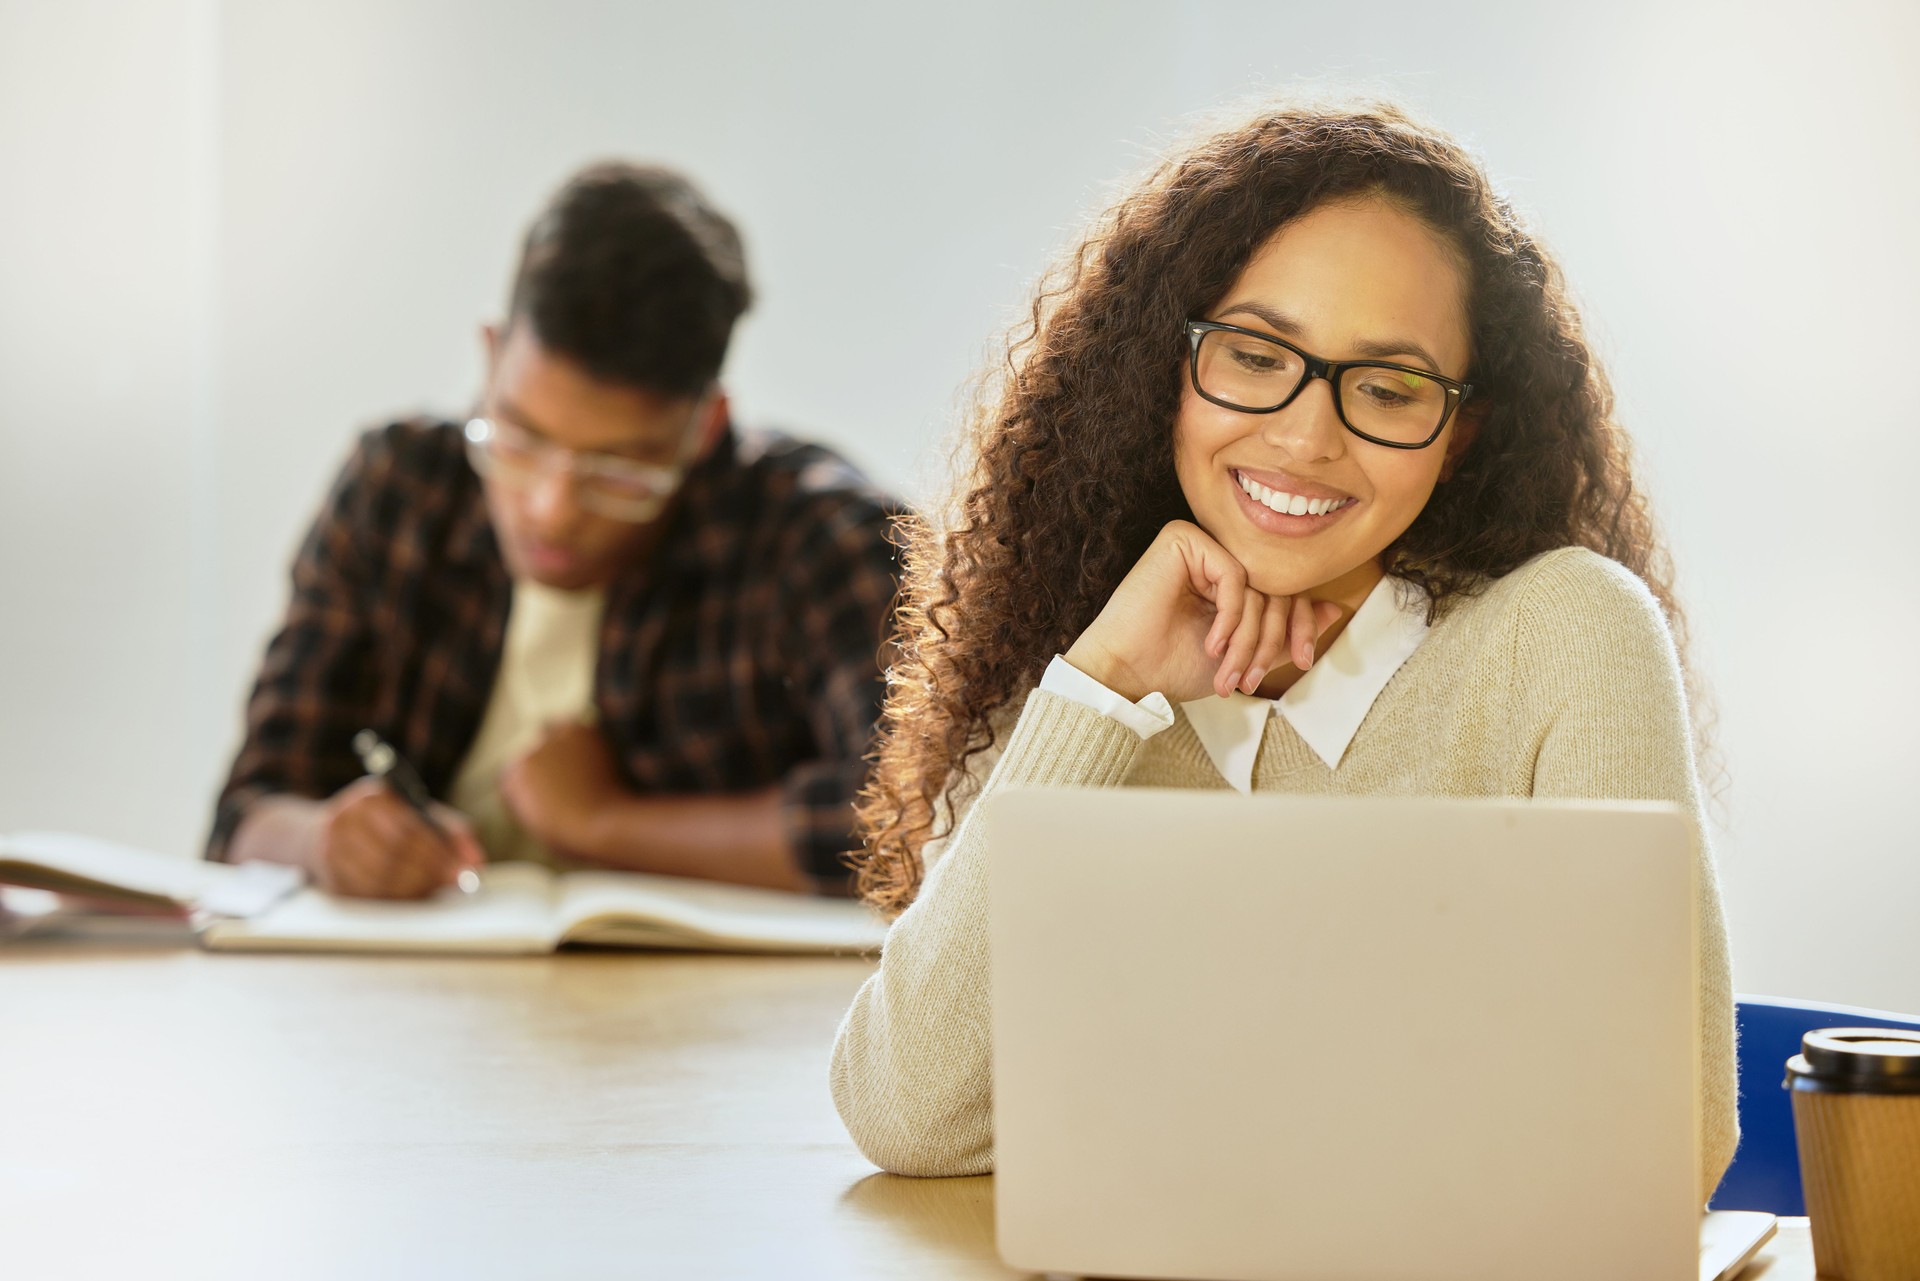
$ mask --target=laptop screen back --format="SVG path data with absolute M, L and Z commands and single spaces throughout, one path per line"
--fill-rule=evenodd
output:
M 1164 791 L 1047 789 L 1004 793 L 988 801 L 998 1229 L 1002 1257 L 1019 1268 L 1116 1276 L 1323 1281 L 1694 1276 L 1699 1216 L 1694 854 L 1686 824 L 1671 807 L 1647 805 L 1259 797 Z

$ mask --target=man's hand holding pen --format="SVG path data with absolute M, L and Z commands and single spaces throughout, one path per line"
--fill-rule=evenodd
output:
M 439 804 L 431 806 L 431 824 L 381 778 L 369 776 L 356 781 L 324 803 L 314 870 L 321 888 L 333 893 L 367 898 L 418 899 L 459 884 L 462 873 L 474 871 L 485 862 L 484 854 L 464 815 Z

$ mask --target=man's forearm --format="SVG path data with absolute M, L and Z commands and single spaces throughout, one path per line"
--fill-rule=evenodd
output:
M 802 871 L 790 842 L 779 788 L 769 788 L 758 792 L 728 795 L 661 797 L 628 794 L 599 806 L 573 853 L 606 865 L 627 870 L 693 877 L 795 891 L 811 891 L 815 885 Z

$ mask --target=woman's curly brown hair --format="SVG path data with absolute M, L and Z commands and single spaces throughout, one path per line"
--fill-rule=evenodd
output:
M 1632 476 L 1628 437 L 1614 420 L 1612 391 L 1588 344 L 1558 266 L 1462 146 L 1393 106 L 1335 107 L 1278 105 L 1167 158 L 1093 224 L 1075 248 L 1043 278 L 1027 316 L 1008 338 L 1005 370 L 986 376 L 957 450 L 956 500 L 942 518 L 905 529 L 906 578 L 875 768 L 859 809 L 867 847 L 856 859 L 860 893 L 891 915 L 911 903 L 922 877 L 921 848 L 954 822 L 952 786 L 964 779 L 968 759 L 994 743 L 994 723 L 1087 628 L 1166 521 L 1192 518 L 1174 471 L 1173 427 L 1183 387 L 1184 322 L 1218 304 L 1258 248 L 1284 224 L 1328 200 L 1375 194 L 1420 217 L 1455 249 L 1467 277 L 1478 429 L 1450 477 L 1383 558 L 1387 573 L 1424 586 L 1436 608 L 1552 548 L 1584 545 L 1639 574 L 1683 636 L 1669 564 Z

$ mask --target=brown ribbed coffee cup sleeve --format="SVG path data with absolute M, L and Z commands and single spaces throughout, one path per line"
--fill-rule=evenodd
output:
M 1818 1276 L 1849 1281 L 1916 1281 L 1920 1276 L 1920 1094 L 1835 1093 L 1794 1090 L 1791 1096 Z

